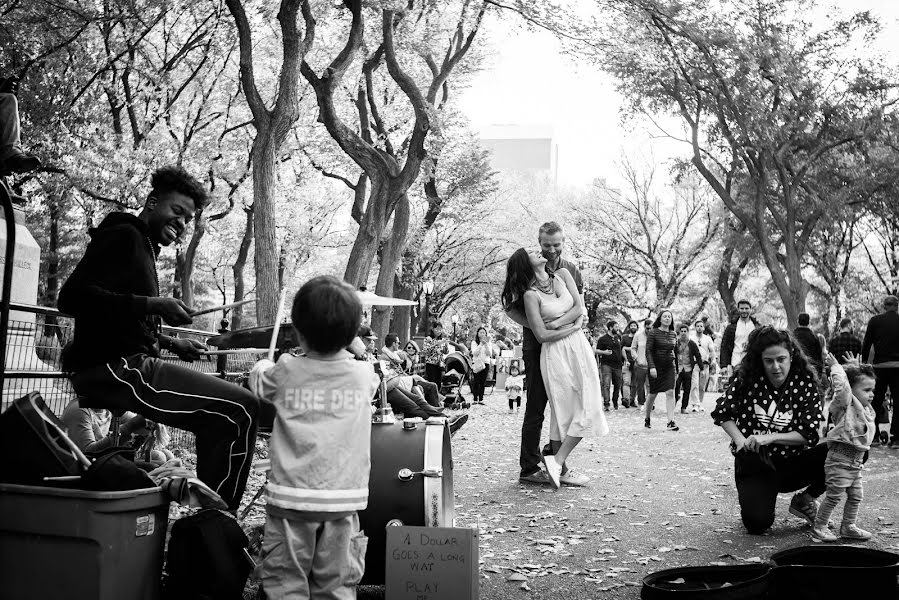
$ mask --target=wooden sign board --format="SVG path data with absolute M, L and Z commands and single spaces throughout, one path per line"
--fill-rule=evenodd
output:
M 386 600 L 477 600 L 479 567 L 478 529 L 399 526 L 387 528 L 386 553 Z

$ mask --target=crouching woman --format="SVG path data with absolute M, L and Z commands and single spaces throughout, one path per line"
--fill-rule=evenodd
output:
M 774 523 L 777 493 L 806 489 L 792 497 L 789 512 L 813 525 L 818 505 L 816 499 L 825 491 L 824 466 L 827 450 L 826 444 L 818 445 L 818 428 L 822 419 L 821 402 L 816 375 L 803 352 L 789 332 L 767 326 L 754 330 L 749 336 L 747 352 L 711 415 L 716 425 L 721 426 L 731 439 L 731 450 L 734 456 L 735 479 L 743 524 L 750 534 L 762 534 Z

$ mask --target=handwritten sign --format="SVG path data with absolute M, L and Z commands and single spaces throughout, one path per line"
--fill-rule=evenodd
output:
M 478 531 L 474 529 L 399 526 L 387 528 L 386 555 L 386 600 L 476 600 L 478 596 Z

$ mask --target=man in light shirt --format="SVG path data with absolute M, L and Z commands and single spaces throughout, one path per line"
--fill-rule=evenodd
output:
M 648 364 L 646 354 L 647 333 L 652 326 L 653 321 L 650 319 L 645 319 L 643 328 L 635 333 L 633 339 L 631 347 L 635 361 L 633 371 L 632 385 L 636 387 L 637 399 L 640 406 L 644 406 L 646 399 L 646 382 L 648 374 Z
M 720 359 L 721 368 L 728 367 L 737 368 L 745 354 L 750 333 L 759 326 L 757 321 L 752 316 L 752 307 L 750 302 L 746 299 L 738 301 L 738 319 L 724 330 L 722 337 Z
M 714 342 L 710 335 L 706 335 L 705 330 L 705 322 L 701 319 L 697 319 L 694 324 L 694 332 L 692 338 L 699 348 L 702 362 L 699 368 L 694 368 L 691 382 L 690 403 L 690 412 L 705 411 L 702 402 L 704 398 L 704 393 L 709 379 L 710 369 L 710 365 L 715 361 Z

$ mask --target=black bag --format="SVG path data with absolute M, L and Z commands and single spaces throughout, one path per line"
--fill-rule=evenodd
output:
M 0 482 L 30 485 L 46 485 L 42 478 L 80 475 L 86 460 L 64 433 L 65 427 L 46 405 L 39 392 L 31 392 L 13 402 L 0 416 L 0 456 L 5 457 L 0 463 Z
M 112 447 L 98 453 L 93 453 L 88 456 L 93 460 L 90 466 L 83 475 L 80 487 L 87 490 L 100 491 L 119 491 L 157 487 L 157 485 L 149 475 L 134 462 L 135 451 L 129 447 Z
M 233 516 L 215 509 L 204 509 L 193 515 L 179 519 L 172 525 L 166 560 L 164 587 L 166 600 L 222 600 L 241 599 L 253 563 L 246 551 L 249 544 L 248 538 Z

